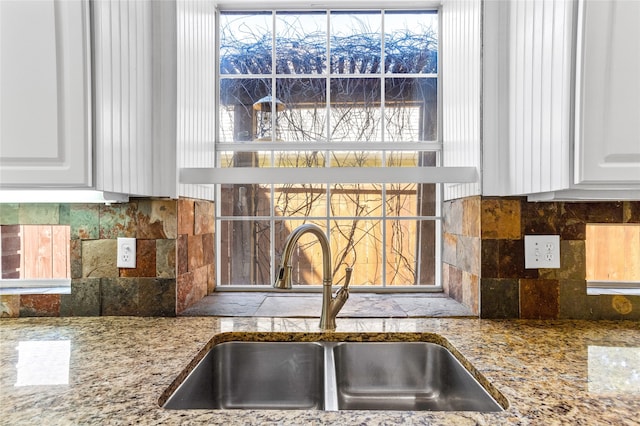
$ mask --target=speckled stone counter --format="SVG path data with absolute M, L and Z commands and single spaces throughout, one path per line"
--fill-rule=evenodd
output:
M 640 425 L 640 324 L 636 322 L 539 321 L 497 321 L 468 319 L 339 319 L 336 334 L 322 336 L 317 329 L 317 319 L 184 317 L 166 318 L 103 317 L 99 318 L 29 318 L 0 320 L 0 425 L 93 425 L 163 424 L 174 425 L 204 424 L 247 425 L 262 424 L 409 425 L 413 424 L 456 425 Z M 181 374 L 210 346 L 220 341 L 249 338 L 283 340 L 359 339 L 364 332 L 368 338 L 405 340 L 440 339 L 466 361 L 508 401 L 508 409 L 499 413 L 370 411 L 166 410 L 157 404 Z

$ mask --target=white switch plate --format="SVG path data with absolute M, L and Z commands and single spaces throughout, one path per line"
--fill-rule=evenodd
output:
M 560 235 L 525 235 L 525 269 L 546 268 L 560 268 Z
M 117 238 L 117 267 L 122 268 L 136 268 L 136 238 Z

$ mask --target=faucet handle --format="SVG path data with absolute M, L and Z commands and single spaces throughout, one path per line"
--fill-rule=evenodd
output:
M 353 268 L 351 267 L 346 267 L 345 272 L 345 283 L 343 286 L 344 289 L 347 289 L 350 283 L 351 277 L 352 276 Z

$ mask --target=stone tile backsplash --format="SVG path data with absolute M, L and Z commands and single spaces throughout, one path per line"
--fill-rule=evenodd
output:
M 68 295 L 4 295 L 0 299 L 3 316 L 87 316 L 110 315 L 161 316 L 175 316 L 179 283 L 176 272 L 176 261 L 179 221 L 178 200 L 133 199 L 127 203 L 107 205 L 95 204 L 0 204 L 0 224 L 61 224 L 70 225 L 71 235 L 70 253 L 72 292 Z M 137 263 L 135 269 L 121 269 L 116 266 L 117 237 L 133 237 L 137 239 L 136 251 Z M 194 216 L 192 212 L 182 210 L 182 214 Z M 213 214 L 212 207 L 204 210 Z

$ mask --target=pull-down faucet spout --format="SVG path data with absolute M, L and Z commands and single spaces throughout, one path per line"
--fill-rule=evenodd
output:
M 277 278 L 273 285 L 274 288 L 285 289 L 292 289 L 291 274 L 292 267 L 290 264 L 290 260 L 296 245 L 301 236 L 307 233 L 311 233 L 315 235 L 320 243 L 322 251 L 323 261 L 323 296 L 322 309 L 320 321 L 320 328 L 324 330 L 333 330 L 337 327 L 335 320 L 338 313 L 341 309 L 349 296 L 348 286 L 351 278 L 352 268 L 346 268 L 345 284 L 337 291 L 335 298 L 332 294 L 332 277 L 331 252 L 328 238 L 321 228 L 313 224 L 303 224 L 297 228 L 291 233 L 286 241 Z

